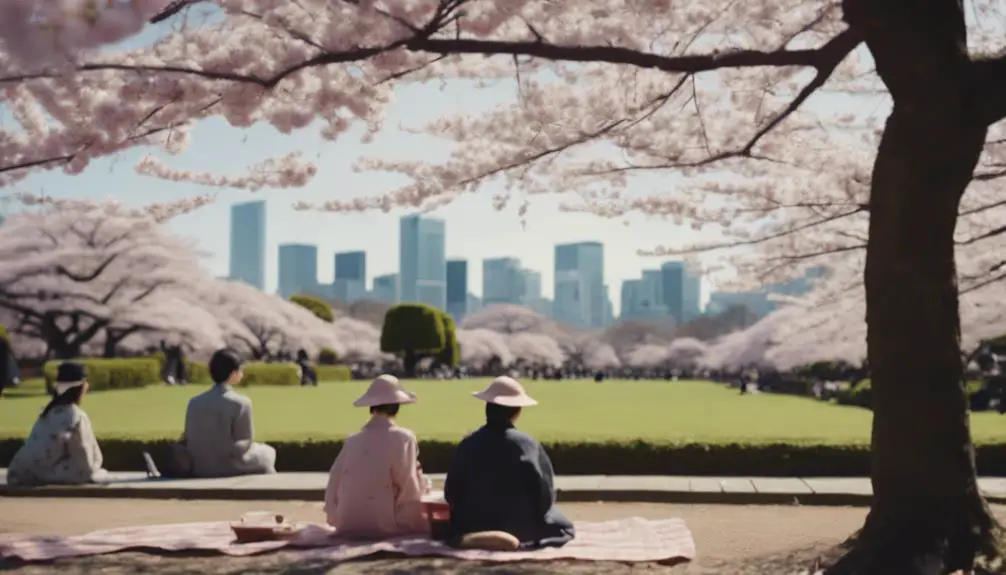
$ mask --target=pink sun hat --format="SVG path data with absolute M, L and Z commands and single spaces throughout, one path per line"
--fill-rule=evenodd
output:
M 484 390 L 471 394 L 476 398 L 486 402 L 511 407 L 525 407 L 538 405 L 538 402 L 529 396 L 521 384 L 513 378 L 506 376 L 496 377 Z
M 364 394 L 352 403 L 356 407 L 371 407 L 379 405 L 398 404 L 411 404 L 417 401 L 416 395 L 404 389 L 397 377 L 387 374 L 383 374 L 374 379 Z

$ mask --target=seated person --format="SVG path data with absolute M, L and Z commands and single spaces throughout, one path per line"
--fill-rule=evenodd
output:
M 548 455 L 537 441 L 513 426 L 523 407 L 537 404 L 513 377 L 497 377 L 485 390 L 472 394 L 485 402 L 486 424 L 462 440 L 455 453 L 446 478 L 445 497 L 450 507 L 449 543 L 455 546 L 508 550 L 563 546 L 575 537 L 574 526 L 555 506 L 554 472 Z
M 29 438 L 13 457 L 8 470 L 7 481 L 9 486 L 35 486 L 51 484 L 81 484 L 102 482 L 108 474 L 102 467 L 103 458 L 88 416 L 79 406 L 88 388 L 85 365 L 74 362 L 63 362 L 58 369 L 52 399 L 46 406 L 33 427 Z
M 186 411 L 184 433 L 181 438 L 191 462 L 191 475 L 198 477 L 222 477 L 242 475 L 275 473 L 276 450 L 268 445 L 254 442 L 251 400 L 232 388 L 239 383 L 243 376 L 241 359 L 235 351 L 223 348 L 212 355 L 208 367 L 214 384 L 209 390 L 191 398 Z
M 328 523 L 347 536 L 380 538 L 414 534 L 427 535 L 430 530 L 421 499 L 427 489 L 418 460 L 417 438 L 411 431 L 396 424 L 395 419 L 401 404 L 416 403 L 416 396 L 404 389 L 396 377 L 382 374 L 372 382 L 365 394 L 354 402 L 355 407 L 368 407 L 372 416 L 361 431 L 346 438 L 330 472 L 324 507 Z

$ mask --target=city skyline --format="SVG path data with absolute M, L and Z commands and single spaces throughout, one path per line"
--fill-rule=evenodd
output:
M 447 258 L 447 227 L 444 220 L 416 214 L 399 217 L 398 268 L 393 274 L 368 275 L 367 250 L 357 250 L 327 254 L 314 244 L 282 243 L 277 246 L 276 292 L 285 297 L 302 291 L 346 301 L 369 298 L 387 301 L 420 301 L 447 310 L 458 319 L 484 305 L 495 303 L 521 304 L 566 323 L 595 327 L 607 324 L 615 317 L 657 319 L 668 315 L 688 321 L 700 316 L 702 299 L 701 275 L 680 275 L 686 264 L 676 260 L 664 262 L 659 270 L 640 270 L 642 277 L 658 274 L 658 287 L 652 288 L 648 297 L 677 302 L 663 308 L 665 312 L 638 306 L 639 295 L 626 290 L 633 286 L 638 291 L 639 280 L 625 278 L 612 290 L 604 275 L 604 243 L 594 241 L 555 244 L 553 266 L 554 289 L 551 299 L 542 289 L 542 271 L 524 266 L 520 258 L 512 256 L 481 258 L 474 267 L 468 259 Z M 262 289 L 266 279 L 260 274 L 268 257 L 268 212 L 264 201 L 231 205 L 229 277 L 241 279 Z M 476 290 L 469 272 L 482 268 L 482 290 Z M 321 274 L 318 265 L 328 257 L 333 263 L 333 275 Z M 669 270 L 678 270 L 678 280 L 668 275 Z
M 399 267 L 397 273 L 380 275 L 368 282 L 366 250 L 333 253 L 334 272 L 330 280 L 319 275 L 317 263 L 325 257 L 314 244 L 280 244 L 278 248 L 277 293 L 284 297 L 299 293 L 310 293 L 349 302 L 362 299 L 373 299 L 392 303 L 410 301 L 426 303 L 445 310 L 458 320 L 486 305 L 504 303 L 528 306 L 541 314 L 569 324 L 584 327 L 601 327 L 616 319 L 673 319 L 682 323 L 694 320 L 702 314 L 701 293 L 702 276 L 688 263 L 676 260 L 664 262 L 658 270 L 641 270 L 641 279 L 626 279 L 621 282 L 620 298 L 614 298 L 604 273 L 604 244 L 594 241 L 554 245 L 554 299 L 542 294 L 542 272 L 525 267 L 518 257 L 481 258 L 483 290 L 481 299 L 471 291 L 468 259 L 446 259 L 447 227 L 442 219 L 412 214 L 399 218 Z M 261 283 L 260 271 L 266 258 L 264 247 L 268 224 L 265 202 L 254 202 L 231 206 L 231 277 Z

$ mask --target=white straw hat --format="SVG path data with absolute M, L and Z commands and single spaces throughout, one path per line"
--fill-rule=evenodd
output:
M 398 378 L 391 375 L 383 374 L 374 379 L 364 394 L 352 404 L 357 407 L 371 407 L 379 405 L 398 404 L 411 404 L 417 401 L 416 396 L 403 388 Z
M 518 381 L 511 377 L 505 376 L 501 376 L 494 379 L 487 388 L 479 392 L 473 392 L 473 396 L 485 402 L 511 407 L 524 407 L 537 405 L 539 403 L 529 396 L 523 387 Z

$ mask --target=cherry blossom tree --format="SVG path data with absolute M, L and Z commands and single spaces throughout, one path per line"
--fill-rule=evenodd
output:
M 294 352 L 302 348 L 310 355 L 316 355 L 320 348 L 327 347 L 340 351 L 345 349 L 340 345 L 333 325 L 317 318 L 313 313 L 274 294 L 265 293 L 246 283 L 236 281 L 220 281 L 215 298 L 207 302 L 216 309 L 229 345 L 250 354 L 253 358 L 260 359 L 283 351 Z
M 461 364 L 482 367 L 497 359 L 501 366 L 509 366 L 515 358 L 507 345 L 505 336 L 498 332 L 486 329 L 460 329 L 457 333 L 458 341 L 461 351 Z
M 371 323 L 348 317 L 339 317 L 333 322 L 334 340 L 338 345 L 334 347 L 343 361 L 350 362 L 374 362 L 393 359 L 393 355 L 380 352 L 380 328 Z
M 529 333 L 545 334 L 560 342 L 565 342 L 577 336 L 579 332 L 571 327 L 561 325 L 554 321 L 539 314 L 531 308 L 522 305 L 497 303 L 491 304 L 476 312 L 468 315 L 462 321 L 462 329 L 486 329 L 504 334 Z
M 0 229 L 0 306 L 13 318 L 7 328 L 18 335 L 43 341 L 48 349 L 46 355 L 64 358 L 80 356 L 85 346 L 92 348 L 100 342 L 102 355 L 113 356 L 125 338 L 141 335 L 161 338 L 174 334 L 183 335 L 207 334 L 212 340 L 215 323 L 204 314 L 187 315 L 181 311 L 196 306 L 212 280 L 201 267 L 191 243 L 163 231 L 152 217 L 133 213 L 112 202 L 94 206 L 70 202 L 12 216 Z
M 874 506 L 854 546 L 829 572 L 926 574 L 970 570 L 977 556 L 995 556 L 994 522 L 978 491 L 962 378 L 958 289 L 995 279 L 1004 273 L 992 254 L 974 254 L 974 269 L 959 255 L 970 246 L 995 244 L 1001 212 L 986 191 L 1004 171 L 1000 120 L 1006 115 L 1006 64 L 1000 30 L 985 23 L 1001 19 L 1001 1 L 932 0 L 923 9 L 900 0 L 785 0 L 774 2 L 572 2 L 453 0 L 356 2 L 216 0 L 220 16 L 206 26 L 178 26 L 152 46 L 132 50 L 86 50 L 133 35 L 148 21 L 182 21 L 202 3 L 192 0 L 146 0 L 129 3 L 68 2 L 42 3 L 17 0 L 0 3 L 3 85 L 21 130 L 4 130 L 0 145 L 5 181 L 15 181 L 34 168 L 82 171 L 91 159 L 138 146 L 159 146 L 169 153 L 181 152 L 192 124 L 212 114 L 240 128 L 266 121 L 284 132 L 320 125 L 324 137 L 335 138 L 357 123 L 376 134 L 394 86 L 436 78 L 476 78 L 481 85 L 504 78 L 517 84 L 516 101 L 481 115 L 439 119 L 424 130 L 457 143 L 451 156 L 436 166 L 403 160 L 366 159 L 361 168 L 401 173 L 409 182 L 385 194 L 297 207 L 347 211 L 438 205 L 494 179 L 523 194 L 574 192 L 584 201 L 566 206 L 615 217 L 636 210 L 702 226 L 723 222 L 721 248 L 746 247 L 758 278 L 791 275 L 810 261 L 850 258 L 865 280 L 866 334 L 874 397 Z M 296 155 L 272 159 L 237 175 L 181 172 L 151 154 L 140 160 L 136 170 L 155 177 L 248 189 L 305 184 L 315 168 Z M 620 189 L 645 173 L 689 175 L 673 194 L 622 194 Z M 822 94 L 836 96 L 838 104 L 811 109 Z
M 617 354 L 612 346 L 592 339 L 579 353 L 580 359 L 585 367 L 595 370 L 608 369 L 620 367 L 621 363 Z
M 514 358 L 523 360 L 532 365 L 551 367 L 560 367 L 566 358 L 562 348 L 556 340 L 544 333 L 524 332 L 512 333 L 506 337 L 507 346 Z
M 678 338 L 671 342 L 667 349 L 668 361 L 675 366 L 686 367 L 693 367 L 701 362 L 708 351 L 708 346 L 699 340 L 692 338 Z
M 654 368 L 665 364 L 668 359 L 668 349 L 667 345 L 649 344 L 644 343 L 629 350 L 625 353 L 624 362 L 628 366 L 636 368 Z
M 675 325 L 668 323 L 663 323 L 635 320 L 630 320 L 614 324 L 605 328 L 599 335 L 600 340 L 612 346 L 618 355 L 625 359 L 632 350 L 644 345 L 667 345 L 674 339 L 675 331 Z

